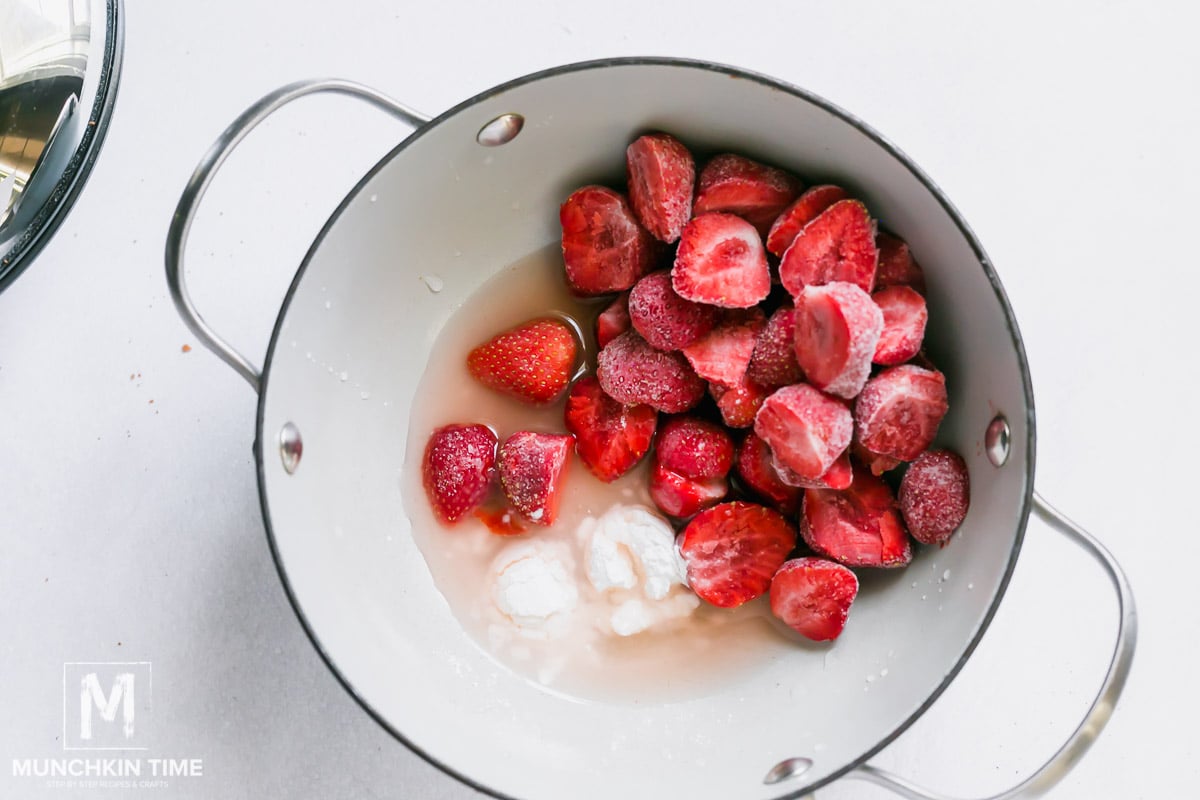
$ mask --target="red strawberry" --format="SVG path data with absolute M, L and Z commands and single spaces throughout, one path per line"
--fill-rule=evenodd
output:
M 831 394 L 847 399 L 856 397 L 870 375 L 871 359 L 875 352 L 884 323 L 882 312 L 867 293 L 852 283 L 834 282 L 825 285 L 805 287 L 796 299 L 795 326 L 795 348 L 798 362 L 809 383 Z
M 660 270 L 644 277 L 630 290 L 628 306 L 631 324 L 653 348 L 666 351 L 682 349 L 706 334 L 718 323 L 720 311 L 714 306 L 692 302 L 681 297 L 673 290 L 670 270 Z
M 801 181 L 783 171 L 731 153 L 714 157 L 701 171 L 694 211 L 696 217 L 706 213 L 721 212 L 737 215 L 754 225 L 760 236 L 765 236 L 772 223 L 783 209 L 791 202 L 802 189 Z
M 678 518 L 688 518 L 722 500 L 728 492 L 728 483 L 725 478 L 695 479 L 688 478 L 655 461 L 651 467 L 649 482 L 649 493 L 656 506 L 665 514 Z
M 782 483 L 792 487 L 807 489 L 827 489 L 842 490 L 848 488 L 853 482 L 853 468 L 848 452 L 844 452 L 823 475 L 815 479 L 804 478 L 781 462 L 772 454 L 772 465 Z
M 764 387 L 775 388 L 799 382 L 805 378 L 796 357 L 795 340 L 795 309 L 787 305 L 776 310 L 769 319 L 757 339 L 747 374 L 748 378 Z
M 477 425 L 450 425 L 436 429 L 427 443 L 423 461 L 423 483 L 434 514 L 444 524 L 455 523 L 484 500 L 490 488 L 495 465 L 497 437 L 493 431 L 485 426 Z
M 657 462 L 687 478 L 696 479 L 724 478 L 732 467 L 734 452 L 733 442 L 723 427 L 695 417 L 680 416 L 669 419 L 659 431 L 655 447 L 655 458 Z
M 766 399 L 756 418 L 754 432 L 768 442 L 779 461 L 804 478 L 815 479 L 825 474 L 850 444 L 853 431 L 853 421 L 850 411 L 839 401 L 806 384 L 798 384 L 779 389 Z
M 725 425 L 731 428 L 739 429 L 752 427 L 758 411 L 773 389 L 763 387 L 745 378 L 734 387 L 726 387 L 716 383 L 709 383 L 709 392 L 716 402 Z
M 844 629 L 850 608 L 858 592 L 858 579 L 852 571 L 838 563 L 819 558 L 807 557 L 789 560 L 776 573 L 770 586 L 770 602 L 772 613 L 779 619 L 805 637 L 814 641 L 828 641 L 836 639 Z
M 785 515 L 790 517 L 799 510 L 803 490 L 788 485 L 781 480 L 773 465 L 773 455 L 769 445 L 753 432 L 749 432 L 738 448 L 736 455 L 736 471 L 746 487 Z
M 698 514 L 687 526 L 681 535 L 680 552 L 686 564 L 689 585 L 698 596 L 716 606 L 727 608 L 737 607 L 760 596 L 766 592 L 775 573 L 795 546 L 796 538 L 794 530 L 778 512 L 757 504 L 735 501 L 720 504 Z
M 692 301 L 728 308 L 750 308 L 766 298 L 771 288 L 770 272 L 761 240 L 752 225 L 737 216 L 712 213 L 693 218 L 683 229 L 672 272 L 673 287 L 680 296 Z
M 965 461 L 955 453 L 943 450 L 929 450 L 918 456 L 909 467 L 900 483 L 899 494 L 900 509 L 911 534 L 917 541 L 927 544 L 944 545 L 966 517 L 969 506 L 969 476 Z
M 501 446 L 497 462 L 502 487 L 512 507 L 528 521 L 545 526 L 552 525 L 556 518 L 565 470 L 574 438 L 569 435 L 539 433 L 527 431 L 513 433 Z
M 680 353 L 656 351 L 635 331 L 630 330 L 608 343 L 599 353 L 596 375 L 604 392 L 615 400 L 626 405 L 645 404 L 667 413 L 679 413 L 694 407 L 703 398 L 705 385 Z
M 903 365 L 886 369 L 868 381 L 855 403 L 855 437 L 869 453 L 907 461 L 912 460 L 931 444 L 948 407 L 945 379 L 942 373 L 911 365 Z
M 873 475 L 880 476 L 885 472 L 890 471 L 904 462 L 893 457 L 875 454 L 863 447 L 856 437 L 852 443 L 850 449 L 851 454 L 861 463 L 870 470 Z
M 501 508 L 478 508 L 474 511 L 474 515 L 487 526 L 491 533 L 504 536 L 517 535 L 524 533 L 526 529 L 513 510 L 507 507 Z
M 631 328 L 631 322 L 628 307 L 628 293 L 622 293 L 608 306 L 599 314 L 596 320 L 595 333 L 597 347 L 602 348 L 610 341 Z
M 766 239 L 767 251 L 781 257 L 793 241 L 801 229 L 832 204 L 850 196 L 840 187 L 832 185 L 819 185 L 808 189 L 779 215 L 772 225 Z
M 833 204 L 805 226 L 797 235 L 783 256 L 780 265 L 780 278 L 785 289 L 795 298 L 805 286 L 841 281 L 854 283 L 868 293 L 874 288 L 877 265 L 877 253 L 875 245 L 875 222 L 869 217 L 866 207 L 858 200 L 843 200 Z
M 856 469 L 851 487 L 843 491 L 816 489 L 806 490 L 800 520 L 800 533 L 810 548 L 849 566 L 876 567 L 905 566 L 912 558 L 911 544 L 898 511 L 895 498 L 887 484 L 863 469 Z
M 897 285 L 908 285 L 923 294 L 925 290 L 925 283 L 922 269 L 914 259 L 906 242 L 885 232 L 878 232 L 876 239 L 878 251 L 878 268 L 876 276 L 876 287 L 880 288 Z
M 875 292 L 872 298 L 883 314 L 883 328 L 872 359 L 876 363 L 884 365 L 896 365 L 907 361 L 917 355 L 922 345 L 928 315 L 924 298 L 909 286 L 891 286 Z
M 533 404 L 547 404 L 557 399 L 568 385 L 576 357 L 576 341 L 570 328 L 559 320 L 546 318 L 533 320 L 498 335 L 471 351 L 467 359 L 467 367 L 472 376 L 490 388 Z
M 604 294 L 630 288 L 640 277 L 650 271 L 658 254 L 658 246 L 654 240 L 637 222 L 624 197 L 616 192 L 601 186 L 586 186 L 575 191 L 560 208 L 560 219 L 562 230 L 562 247 L 567 283 L 574 293 L 585 296 Z
M 727 387 L 737 386 L 742 382 L 747 370 L 759 335 L 766 323 L 765 316 L 761 310 L 754 308 L 749 310 L 728 312 L 718 326 L 704 336 L 683 349 L 683 354 L 699 376 L 711 382 Z
M 660 133 L 641 136 L 627 147 L 626 158 L 630 202 L 641 224 L 656 238 L 667 243 L 674 242 L 691 215 L 695 175 L 695 167 L 692 155 L 682 143 L 668 134 Z
M 577 453 L 591 472 L 602 481 L 611 482 L 632 469 L 650 448 L 657 423 L 657 412 L 648 405 L 625 406 L 605 395 L 596 377 L 588 376 L 576 381 L 568 395 L 565 412 L 565 425 L 568 431 L 575 436 Z

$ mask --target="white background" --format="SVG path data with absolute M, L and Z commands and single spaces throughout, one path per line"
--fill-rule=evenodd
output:
M 1143 627 L 1132 678 L 1107 732 L 1052 796 L 1061 799 L 1190 797 L 1199 778 L 1190 721 L 1200 709 L 1194 681 L 1200 614 L 1189 575 L 1196 552 L 1195 478 L 1196 254 L 1200 52 L 1187 3 L 926 3 L 916 8 L 885 2 L 443 2 L 128 2 L 127 48 L 118 104 L 102 157 L 70 217 L 30 270 L 0 300 L 0 797 L 69 796 L 11 776 L 10 759 L 60 756 L 60 674 L 63 661 L 148 660 L 155 665 L 155 756 L 204 757 L 205 774 L 147 797 L 476 797 L 416 758 L 372 722 L 326 672 L 288 606 L 270 559 L 259 513 L 251 454 L 255 397 L 243 381 L 197 345 L 173 313 L 162 272 L 163 241 L 174 203 L 195 162 L 224 125 L 260 94 L 296 78 L 333 75 L 364 81 L 432 114 L 506 79 L 560 63 L 613 55 L 678 55 L 726 62 L 773 75 L 821 94 L 873 124 L 923 166 L 969 219 L 1000 271 L 1025 336 L 1039 409 L 1038 489 L 1106 542 L 1125 565 L 1137 594 Z M 1008 595 L 982 645 L 949 692 L 876 762 L 946 791 L 976 795 L 1005 788 L 1050 754 L 1082 715 L 1101 677 L 1113 634 L 1115 604 L 1095 564 L 1034 520 Z M 291 273 L 338 199 L 404 131 L 348 99 L 311 99 L 280 114 L 249 139 L 218 180 L 195 228 L 188 259 L 195 299 L 215 326 L 258 359 Z M 863 784 L 842 784 L 818 792 L 821 800 L 888 796 Z

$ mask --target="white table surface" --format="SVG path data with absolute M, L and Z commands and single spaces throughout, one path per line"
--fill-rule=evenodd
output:
M 993 257 L 1017 313 L 1032 365 L 1039 414 L 1038 489 L 1106 542 L 1129 571 L 1141 611 L 1141 642 L 1130 683 L 1105 734 L 1052 796 L 1063 799 L 1185 797 L 1200 778 L 1189 721 L 1200 710 L 1194 680 L 1200 612 L 1188 574 L 1196 553 L 1195 481 L 1196 253 L 1200 53 L 1185 3 L 964 3 L 810 2 L 403 3 L 361 0 L 190 4 L 129 0 L 125 68 L 112 127 L 94 173 L 69 218 L 32 267 L 0 299 L 0 796 L 59 797 L 82 794 L 13 777 L 9 759 L 60 757 L 62 662 L 131 660 L 153 662 L 156 753 L 204 758 L 204 774 L 142 795 L 177 798 L 463 798 L 478 796 L 413 756 L 365 715 L 325 669 L 292 614 L 272 565 L 259 512 L 251 453 L 256 398 L 243 381 L 198 345 L 174 314 L 162 272 L 163 241 L 174 203 L 195 162 L 217 133 L 254 98 L 291 79 L 332 74 L 369 83 L 427 112 L 437 112 L 501 81 L 550 65 L 611 55 L 655 54 L 708 58 L 771 74 L 818 92 L 875 125 L 924 167 L 956 203 Z M 1099 682 L 1111 643 L 1116 606 L 1098 569 L 1080 552 L 1034 520 L 1008 594 L 982 644 L 949 692 L 876 762 L 952 793 L 979 794 L 1004 788 L 1034 767 L 1073 729 Z M 259 358 L 286 286 L 311 239 L 344 192 L 403 133 L 397 125 L 347 100 L 317 98 L 287 109 L 250 138 L 220 176 L 195 227 L 189 262 L 195 300 L 218 329 Z M 843 783 L 818 792 L 821 799 L 887 797 L 867 785 Z

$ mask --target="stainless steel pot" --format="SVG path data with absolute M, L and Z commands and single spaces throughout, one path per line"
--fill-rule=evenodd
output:
M 943 691 L 978 644 L 1004 593 L 1032 512 L 1083 547 L 1108 572 L 1121 604 L 1117 642 L 1104 684 L 1083 722 L 1042 769 L 998 798 L 1037 796 L 1054 785 L 1089 746 L 1106 722 L 1127 677 L 1136 638 L 1136 613 L 1127 580 L 1107 550 L 1034 493 L 1035 419 L 1030 375 L 1017 326 L 1000 282 L 981 246 L 949 201 L 908 158 L 865 124 L 820 98 L 770 78 L 711 63 L 665 59 L 619 59 L 569 65 L 517 79 L 476 96 L 431 120 L 370 89 L 337 79 L 296 83 L 265 96 L 227 129 L 198 166 L 175 212 L 166 247 L 167 276 L 177 308 L 193 332 L 259 392 L 256 444 L 260 497 L 271 549 L 294 609 L 324 661 L 369 714 L 409 747 L 458 779 L 497 797 L 797 797 L 840 777 L 867 779 L 913 799 L 942 797 L 865 763 L 913 722 Z M 930 279 L 930 353 L 947 374 L 954 406 L 939 439 L 967 457 L 972 477 L 972 511 L 951 547 L 920 552 L 913 571 L 932 561 L 956 574 L 937 611 L 903 580 L 877 583 L 856 602 L 854 623 L 823 659 L 803 650 L 765 665 L 752 679 L 688 701 L 649 706 L 578 703 L 539 689 L 496 664 L 468 640 L 438 593 L 411 537 L 396 478 L 407 446 L 407 418 L 428 345 L 454 308 L 498 269 L 557 240 L 556 207 L 572 188 L 613 172 L 629 139 L 648 128 L 669 130 L 700 148 L 736 150 L 808 176 L 836 178 L 910 243 Z M 255 125 L 290 101 L 320 91 L 359 97 L 417 129 L 362 178 L 318 235 L 287 292 L 261 371 L 214 332 L 196 312 L 184 284 L 183 251 L 194 209 L 224 158 Z M 353 371 L 379 402 L 371 404 L 304 356 L 322 360 L 353 359 Z M 883 663 L 890 675 L 865 694 L 862 677 Z M 438 274 L 444 287 L 433 295 L 418 278 Z

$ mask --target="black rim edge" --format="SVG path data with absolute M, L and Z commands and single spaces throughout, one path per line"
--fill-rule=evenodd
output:
M 984 617 L 959 658 L 930 696 L 892 731 L 864 754 L 820 780 L 778 796 L 773 800 L 795 800 L 833 782 L 867 762 L 894 741 L 934 704 L 962 669 L 988 629 L 1007 590 L 1021 550 L 1032 505 L 1036 459 L 1035 410 L 1031 376 L 1022 338 L 1006 293 L 979 240 L 953 204 L 927 174 L 899 148 L 859 118 L 819 96 L 801 88 L 760 73 L 704 60 L 664 57 L 619 57 L 578 62 L 542 70 L 497 85 L 450 108 L 410 134 L 381 158 L 346 195 L 317 234 L 289 286 L 274 325 L 263 366 L 256 419 L 254 450 L 261 510 L 270 551 L 289 603 L 308 639 L 340 685 L 376 723 L 423 760 L 467 786 L 499 800 L 520 800 L 476 781 L 450 767 L 423 750 L 381 716 L 340 671 L 312 629 L 292 589 L 279 554 L 267 500 L 262 443 L 265 405 L 272 363 L 284 318 L 311 259 L 347 206 L 376 174 L 405 148 L 457 113 L 517 86 L 568 73 L 615 66 L 655 65 L 700 69 L 751 80 L 798 97 L 845 121 L 897 159 L 938 201 L 970 245 L 1004 312 L 1006 326 L 1017 354 L 1026 402 L 1026 483 L 1015 541 L 999 586 Z
M 120 0 L 106 2 L 106 26 L 104 62 L 97 88 L 97 94 L 88 118 L 88 124 L 77 148 L 50 196 L 34 218 L 0 261 L 0 293 L 12 284 L 29 265 L 48 241 L 76 200 L 90 176 L 91 169 L 103 145 L 117 94 L 124 47 L 123 15 Z

